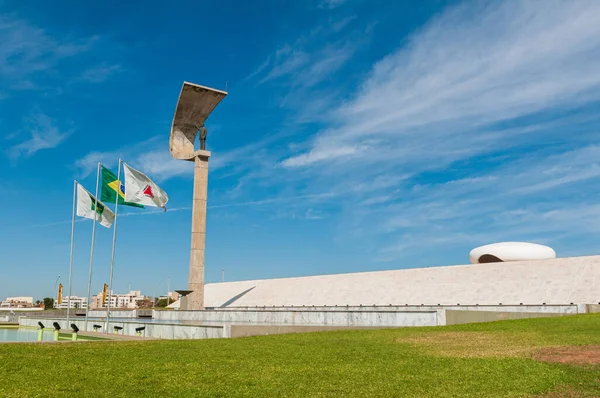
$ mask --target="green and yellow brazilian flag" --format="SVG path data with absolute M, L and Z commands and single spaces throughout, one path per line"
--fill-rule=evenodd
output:
M 124 185 L 118 180 L 116 175 L 102 165 L 102 179 L 101 200 L 105 203 L 115 203 L 117 190 L 118 188 L 119 195 L 118 204 L 123 205 L 135 207 L 144 208 L 144 206 L 139 204 L 124 201 Z

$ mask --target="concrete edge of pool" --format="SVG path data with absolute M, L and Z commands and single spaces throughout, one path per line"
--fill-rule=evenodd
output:
M 23 340 L 3 340 L 0 333 L 0 344 L 6 344 L 23 343 L 27 344 L 54 343 L 67 343 L 121 341 L 155 340 L 153 338 L 140 336 L 131 336 L 119 334 L 107 334 L 96 332 L 79 332 L 76 340 L 73 340 L 73 332 L 61 329 L 57 341 L 53 340 L 54 330 L 45 328 L 42 341 L 38 340 L 39 327 L 28 326 L 24 326 L 16 324 L 5 324 L 0 326 L 0 332 L 7 330 L 14 332 L 16 338 L 16 333 L 26 333 L 32 336 L 34 332 L 35 339 L 32 338 Z
M 278 334 L 299 333 L 327 331 L 346 329 L 376 329 L 387 328 L 391 326 L 356 326 L 352 327 L 336 325 L 290 325 L 256 324 L 210 323 L 205 322 L 199 323 L 177 323 L 165 321 L 151 322 L 138 321 L 129 319 L 125 321 L 110 321 L 109 333 L 94 332 L 94 325 L 101 326 L 100 330 L 104 330 L 106 321 L 96 319 L 88 321 L 86 330 L 85 321 L 80 319 L 74 319 L 69 322 L 75 324 L 80 330 L 80 336 L 96 336 L 113 340 L 143 340 L 162 339 L 177 340 L 186 339 L 231 338 Z M 67 319 L 55 318 L 28 318 L 20 317 L 19 322 L 21 327 L 37 328 L 37 322 L 42 322 L 46 325 L 52 325 L 54 321 L 64 326 Z M 141 335 L 136 336 L 136 329 L 141 327 L 145 328 L 140 333 Z M 118 334 L 114 334 L 114 327 L 118 327 Z

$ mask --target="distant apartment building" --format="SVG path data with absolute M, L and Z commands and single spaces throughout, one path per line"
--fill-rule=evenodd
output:
M 88 304 L 87 297 L 73 296 L 64 296 L 61 303 L 56 305 L 56 308 L 61 309 L 65 309 L 69 308 L 69 303 L 71 309 L 86 309 Z
M 34 305 L 33 297 L 8 297 L 0 303 L 0 308 L 32 308 Z
M 129 293 L 123 294 L 113 293 L 110 295 L 107 291 L 105 301 L 103 303 L 102 299 L 103 295 L 101 292 L 93 297 L 91 308 L 107 308 L 108 306 L 109 296 L 110 298 L 110 308 L 138 308 L 138 302 L 142 301 L 146 298 L 141 293 L 141 291 L 130 291 Z

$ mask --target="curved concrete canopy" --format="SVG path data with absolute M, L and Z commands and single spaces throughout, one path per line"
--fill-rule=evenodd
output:
M 471 263 L 475 264 L 480 263 L 504 262 L 511 261 L 537 260 L 557 258 L 554 250 L 547 246 L 532 243 L 520 242 L 502 242 L 482 246 L 474 249 L 470 252 L 469 256 Z
M 187 82 L 184 82 L 180 94 L 171 128 L 170 143 L 170 151 L 172 156 L 177 159 L 193 161 L 195 156 L 194 143 L 199 127 L 203 125 L 205 121 L 214 109 L 227 94 L 227 92 L 210 88 Z

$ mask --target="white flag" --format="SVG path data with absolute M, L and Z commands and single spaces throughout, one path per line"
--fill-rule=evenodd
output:
M 144 174 L 123 163 L 125 179 L 125 201 L 144 205 L 165 208 L 168 201 L 168 197 L 166 193 Z
M 79 216 L 90 219 L 94 219 L 97 214 L 97 219 L 100 224 L 105 227 L 110 228 L 115 218 L 115 214 L 107 207 L 102 202 L 98 201 L 96 210 L 96 198 L 78 183 L 77 186 L 77 209 L 76 214 Z

